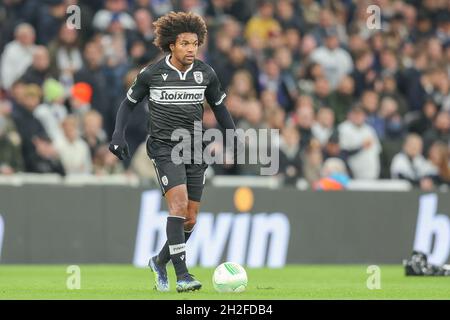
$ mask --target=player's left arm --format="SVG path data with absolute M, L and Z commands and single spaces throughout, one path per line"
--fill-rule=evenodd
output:
M 147 68 L 144 68 L 136 77 L 132 85 L 127 92 L 126 97 L 121 103 L 117 113 L 115 127 L 110 144 L 109 150 L 121 160 L 130 157 L 128 145 L 125 138 L 125 133 L 128 121 L 135 108 L 142 99 L 148 94 L 149 72 L 146 72 Z

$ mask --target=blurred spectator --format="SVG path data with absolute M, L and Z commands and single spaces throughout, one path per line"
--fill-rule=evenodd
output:
M 360 107 L 356 106 L 349 113 L 348 120 L 340 124 L 338 128 L 339 134 L 339 140 L 340 146 L 345 153 L 348 164 L 354 179 L 378 179 L 380 172 L 380 162 L 379 155 L 381 151 L 381 147 L 375 131 L 372 127 L 365 123 L 366 117 L 364 110 Z
M 14 34 L 15 40 L 7 44 L 1 56 L 1 76 L 2 88 L 9 89 L 12 85 L 25 71 L 32 63 L 33 59 L 33 54 L 35 47 L 34 43 L 35 41 L 35 32 L 33 27 L 26 23 L 20 23 L 15 29 Z
M 38 85 L 32 84 L 24 86 L 23 96 L 13 116 L 16 127 L 21 137 L 22 143 L 22 151 L 26 172 L 47 173 L 55 173 L 64 174 L 64 170 L 59 159 L 59 155 L 50 140 L 41 122 L 34 117 L 33 113 L 39 104 L 41 97 L 41 91 Z
M 424 180 L 428 177 L 437 173 L 435 167 L 423 157 L 422 153 L 423 143 L 421 137 L 416 134 L 409 134 L 406 138 L 403 147 L 403 151 L 399 153 L 393 158 L 390 170 L 391 170 L 391 177 L 395 179 L 402 179 L 407 180 L 413 184 L 418 186 L 424 183 L 424 186 L 430 183 Z
M 285 126 L 285 118 L 286 118 L 284 110 L 278 107 L 273 107 L 265 111 L 265 117 L 268 128 L 272 129 L 276 129 L 283 130 Z
M 326 78 L 327 77 L 317 77 L 314 83 L 314 91 L 313 95 L 314 105 L 314 109 L 317 110 L 321 107 L 323 106 L 327 106 L 331 105 L 331 91 L 330 87 L 329 82 Z
M 389 169 L 391 164 L 392 158 L 401 150 L 403 142 L 405 130 L 402 118 L 398 110 L 398 106 L 396 101 L 389 97 L 382 98 L 379 115 L 383 121 L 383 127 L 381 143 L 382 147 L 381 164 L 381 177 L 389 179 L 390 175 Z
M 359 97 L 362 93 L 365 90 L 373 88 L 374 83 L 376 76 L 376 72 L 372 69 L 373 65 L 373 61 L 374 57 L 372 52 L 368 50 L 362 50 L 355 53 L 355 67 L 352 72 L 351 75 L 354 80 L 355 88 L 355 96 Z
M 321 170 L 323 163 L 323 158 L 321 150 L 320 145 L 317 140 L 313 140 L 313 141 L 306 149 L 302 159 L 303 161 L 303 166 L 302 171 L 305 178 L 311 187 L 314 183 L 320 179 L 321 175 Z
M 7 175 L 16 173 L 24 170 L 24 167 L 21 149 L 21 140 L 19 135 L 17 132 L 13 122 L 7 117 L 0 112 L 0 175 Z
M 285 30 L 284 34 L 285 38 L 285 44 L 289 50 L 292 56 L 292 67 L 295 73 L 295 76 L 298 76 L 297 71 L 303 62 L 302 60 L 301 62 L 301 35 L 298 31 L 297 29 L 290 27 L 286 29 Z
M 295 2 L 291 0 L 279 0 L 276 4 L 276 14 L 275 16 L 282 29 L 285 30 L 291 28 L 295 29 L 299 32 L 303 30 L 304 28 L 302 21 L 302 18 L 298 12 L 297 13 L 293 4 Z
M 398 83 L 400 80 L 400 73 L 397 56 L 393 49 L 387 48 L 381 52 L 380 60 L 382 71 L 380 75 L 378 76 L 391 76 L 395 78 Z
M 346 74 L 342 79 L 337 89 L 333 92 L 331 94 L 328 100 L 329 104 L 335 115 L 336 121 L 338 124 L 346 120 L 346 117 L 351 107 L 355 102 L 354 95 L 354 81 L 352 77 Z
M 231 81 L 231 83 L 228 89 L 228 94 L 236 95 L 245 100 L 256 99 L 257 97 L 255 88 L 253 83 L 251 74 L 247 70 L 243 69 L 235 72 Z
M 450 113 L 445 111 L 440 111 L 437 115 L 433 123 L 433 127 L 429 129 L 424 133 L 423 138 L 425 147 L 424 150 L 424 154 L 427 154 L 430 146 L 436 141 L 440 141 L 448 145 L 449 145 L 450 141 Z
M 406 101 L 399 91 L 397 89 L 397 83 L 394 77 L 389 75 L 382 78 L 382 89 L 380 93 L 380 99 L 387 97 L 394 99 L 397 105 L 399 113 L 404 116 L 408 110 L 407 109 Z
M 152 162 L 149 158 L 147 152 L 147 143 L 143 142 L 137 149 L 132 159 L 130 166 L 131 171 L 135 173 L 139 178 L 148 180 L 152 180 L 157 183 L 157 178 L 155 170 Z
M 274 57 L 277 64 L 280 68 L 281 74 L 281 80 L 288 94 L 287 100 L 285 104 L 280 103 L 288 112 L 292 110 L 294 101 L 298 98 L 299 92 L 295 76 L 298 72 L 293 63 L 293 57 L 291 51 L 286 47 L 284 46 L 276 49 Z
M 63 0 L 48 0 L 38 7 L 36 11 L 32 14 L 35 14 L 35 21 L 37 36 L 37 42 L 42 45 L 47 46 L 50 41 L 55 38 L 58 32 L 60 26 L 65 22 L 66 16 L 66 9 L 68 5 L 68 2 Z
M 326 30 L 325 45 L 314 50 L 311 55 L 311 59 L 321 65 L 324 69 L 325 76 L 329 82 L 331 89 L 336 89 L 343 76 L 352 72 L 353 68 L 353 63 L 351 58 L 347 51 L 339 47 L 339 42 L 336 29 L 331 28 Z
M 268 43 L 267 42 L 272 34 L 280 32 L 281 28 L 278 22 L 274 18 L 274 3 L 270 0 L 258 0 L 258 13 L 251 18 L 247 23 L 245 30 L 245 36 L 247 40 L 256 37 L 260 38 L 264 43 Z
M 312 127 L 313 127 L 315 116 L 313 108 L 307 105 L 304 105 L 299 108 L 297 108 L 295 122 L 292 124 L 295 124 L 301 136 L 300 147 L 302 151 L 306 150 L 310 143 L 313 137 Z
M 259 68 L 253 58 L 248 56 L 245 49 L 244 44 L 239 40 L 233 41 L 228 53 L 223 62 L 215 66 L 216 73 L 218 74 L 221 81 L 222 86 L 227 89 L 235 72 L 242 69 L 246 70 L 251 74 L 254 81 L 255 90 L 259 91 L 259 84 L 258 82 L 260 78 L 259 72 Z M 279 72 L 279 68 L 274 62 L 275 67 L 270 70 L 274 72 L 273 76 L 278 80 Z
M 84 82 L 89 84 L 92 89 L 92 102 L 93 108 L 101 113 L 104 118 L 110 105 L 110 98 L 108 93 L 111 89 L 108 85 L 108 81 L 106 77 L 103 62 L 103 47 L 97 42 L 92 41 L 87 43 L 84 49 L 84 56 L 85 62 L 82 69 L 75 73 L 74 82 Z
M 92 87 L 88 83 L 82 82 L 74 84 L 71 90 L 70 104 L 70 108 L 71 112 L 77 115 L 81 118 L 85 113 L 91 110 L 92 91 Z
M 408 102 L 409 110 L 419 110 L 422 105 L 420 105 L 421 101 L 414 101 L 416 93 L 415 91 L 419 89 L 421 86 L 420 82 L 423 74 L 426 68 L 428 62 L 426 53 L 418 50 L 413 55 L 413 65 L 405 69 L 402 73 L 402 81 L 398 82 L 398 86 L 400 93 L 402 93 L 407 101 Z
M 320 10 L 320 4 L 317 2 L 313 0 L 299 0 L 301 1 L 297 1 L 297 8 L 301 8 L 302 14 L 305 20 L 306 26 L 307 29 L 311 29 L 311 27 L 317 24 L 319 20 Z
M 263 118 L 262 105 L 256 100 L 251 100 L 246 103 L 246 107 L 243 114 L 244 117 L 237 123 L 236 127 L 244 130 L 251 129 L 265 129 L 266 125 L 262 122 Z M 241 174 L 248 175 L 254 175 L 259 174 L 260 164 L 254 164 L 247 158 L 246 164 L 240 164 L 238 169 Z M 246 140 L 245 148 L 246 155 L 250 154 L 255 155 L 260 153 L 259 147 L 262 139 L 266 139 L 260 134 L 258 134 L 258 143 L 254 143 L 254 141 L 250 140 Z M 266 146 L 269 147 L 267 143 Z
M 204 1 L 200 0 L 179 0 L 179 5 L 177 9 L 179 11 L 188 12 L 192 12 L 197 14 L 201 16 L 204 16 L 205 9 L 206 5 Z
M 430 176 L 436 186 L 442 185 L 443 184 L 450 185 L 450 165 L 449 161 L 450 157 L 449 146 L 439 141 L 438 142 L 433 143 L 429 150 L 428 155 L 428 160 L 436 169 L 436 171 L 431 173 Z
M 134 18 L 136 22 L 136 30 L 129 32 L 127 36 L 127 47 L 130 55 L 134 62 L 136 66 L 144 65 L 150 61 L 154 60 L 160 53 L 159 49 L 155 45 L 153 42 L 155 36 L 152 25 L 153 21 L 150 12 L 146 9 L 139 9 L 134 12 Z
M 287 111 L 289 111 L 293 102 L 292 98 L 295 98 L 296 93 L 292 92 L 290 93 L 289 88 L 293 91 L 292 87 L 295 86 L 292 81 L 292 77 L 287 74 L 282 75 L 279 65 L 272 58 L 266 61 L 264 69 L 259 78 L 259 85 L 262 90 L 269 90 L 275 92 L 277 96 L 277 102 Z
M 338 130 L 334 130 L 332 134 L 323 148 L 323 157 L 324 159 L 333 158 L 338 158 L 343 159 L 346 157 L 345 156 L 342 151 L 339 142 L 339 134 Z
M 313 190 L 330 191 L 337 191 L 346 189 L 350 179 L 349 178 L 344 161 L 338 158 L 328 158 L 324 163 L 321 172 L 321 178 L 313 184 Z
M 82 124 L 83 132 L 82 137 L 86 142 L 89 146 L 91 158 L 94 159 L 99 149 L 103 146 L 107 144 L 106 136 L 103 130 L 103 120 L 101 116 L 98 112 L 94 110 L 90 110 L 84 114 L 83 119 L 83 126 Z
M 331 109 L 326 107 L 321 107 L 317 113 L 316 121 L 314 123 L 312 127 L 312 131 L 314 138 L 318 140 L 321 146 L 324 147 L 327 143 L 334 130 L 334 113 Z
M 409 117 L 405 117 L 406 123 L 407 121 L 409 127 L 409 131 L 421 135 L 428 130 L 432 128 L 434 119 L 437 115 L 438 109 L 435 103 L 431 100 L 427 100 L 424 105 L 421 111 L 419 112 L 409 114 Z
M 433 84 L 434 90 L 432 96 L 433 100 L 439 105 L 441 110 L 445 111 L 450 112 L 450 82 L 449 75 L 446 70 L 438 69 L 434 75 Z
M 297 129 L 292 126 L 290 126 L 283 129 L 280 141 L 280 162 L 279 173 L 283 176 L 285 184 L 291 184 L 295 185 L 297 179 L 302 176 L 302 163 L 300 145 L 300 135 Z
M 263 128 L 263 124 L 262 122 L 263 116 L 262 105 L 256 100 L 255 99 L 247 101 L 245 108 L 243 112 L 243 118 L 237 123 L 237 127 L 246 130 L 250 128 Z
M 69 115 L 63 120 L 62 125 L 64 136 L 63 138 L 55 142 L 55 146 L 61 159 L 61 161 L 64 167 L 66 174 L 92 174 L 92 162 L 88 145 L 84 140 L 80 138 L 78 118 L 72 115 Z
M 174 10 L 174 8 L 171 0 L 136 0 L 135 2 L 134 0 L 135 11 L 140 8 L 143 8 L 150 11 L 155 17 L 156 18 L 162 16 L 167 13 Z
M 368 90 L 363 92 L 361 99 L 361 106 L 366 113 L 366 123 L 370 125 L 376 132 L 379 139 L 382 139 L 384 135 L 384 123 L 383 119 L 379 116 L 379 97 L 376 91 Z
M 51 140 L 55 141 L 63 137 L 63 132 L 61 127 L 61 123 L 67 115 L 67 110 L 64 104 L 64 87 L 57 81 L 50 78 L 45 81 L 43 85 L 43 90 L 44 102 L 37 107 L 34 111 L 33 114 L 42 124 Z
M 317 43 L 322 44 L 324 40 L 326 42 L 326 38 L 331 36 L 331 32 L 336 37 L 336 41 L 343 43 L 347 43 L 347 36 L 345 31 L 345 27 L 338 21 L 336 12 L 334 12 L 328 7 L 323 7 L 320 11 L 319 18 L 318 22 L 316 26 L 312 31 L 312 33 L 316 39 Z
M 65 84 L 69 85 L 73 84 L 73 78 L 75 73 L 83 67 L 83 60 L 80 45 L 79 34 L 77 30 L 68 28 L 64 23 L 59 30 L 58 37 L 49 44 L 49 49 L 51 60 L 51 73 L 60 77 Z
M 116 156 L 113 155 L 108 149 L 108 145 L 101 145 L 98 149 L 94 157 L 93 162 L 93 169 L 95 175 L 100 175 L 119 174 L 124 172 L 123 166 Z M 148 168 L 152 168 L 151 164 Z M 147 155 L 147 159 L 149 160 Z
M 298 82 L 299 87 L 303 94 L 313 94 L 314 92 L 315 81 L 320 78 L 324 78 L 324 74 L 322 66 L 317 63 L 313 62 L 303 66 L 300 75 L 300 79 Z
M 127 0 L 106 0 L 104 4 L 105 8 L 98 11 L 95 15 L 92 22 L 95 28 L 101 31 L 106 31 L 110 25 L 111 21 L 115 21 L 119 24 L 125 29 L 135 29 L 135 22 L 131 16 L 127 12 Z
M 32 64 L 25 72 L 22 76 L 20 80 L 25 83 L 29 84 L 33 83 L 39 85 L 37 86 L 42 86 L 45 80 L 51 76 L 50 71 L 50 60 L 49 53 L 46 47 L 42 46 L 36 46 L 33 55 L 33 59 Z

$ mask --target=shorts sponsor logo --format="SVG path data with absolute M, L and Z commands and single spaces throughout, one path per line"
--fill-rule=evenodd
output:
M 161 179 L 162 182 L 164 186 L 167 186 L 168 184 L 168 180 L 167 176 L 163 176 Z

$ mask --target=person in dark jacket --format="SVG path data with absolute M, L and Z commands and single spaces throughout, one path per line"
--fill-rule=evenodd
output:
M 29 84 L 24 89 L 23 97 L 21 101 L 22 104 L 17 106 L 17 108 L 13 114 L 13 119 L 17 128 L 22 141 L 22 152 L 24 159 L 25 171 L 39 173 L 55 173 L 64 174 L 64 170 L 59 159 L 59 156 L 48 136 L 42 124 L 34 117 L 33 112 L 40 103 L 41 92 L 39 87 L 34 84 Z

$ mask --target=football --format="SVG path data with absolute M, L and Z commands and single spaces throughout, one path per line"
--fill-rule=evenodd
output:
M 242 266 L 237 263 L 231 262 L 226 262 L 221 264 L 215 269 L 212 280 L 214 288 L 218 292 L 242 292 L 246 289 L 248 282 L 247 274 L 245 270 Z

